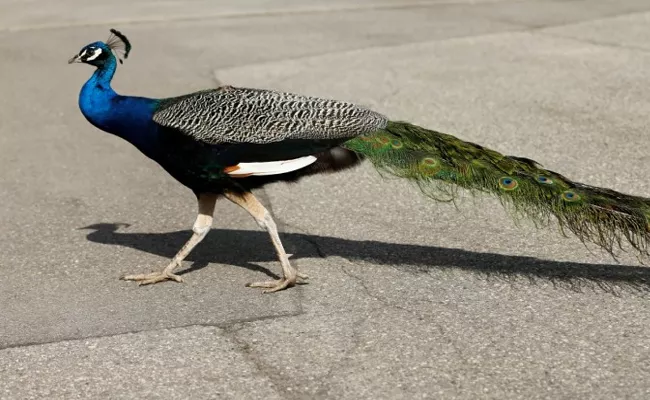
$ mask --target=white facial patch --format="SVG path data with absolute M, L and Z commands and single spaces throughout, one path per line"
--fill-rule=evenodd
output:
M 100 48 L 98 48 L 93 51 L 93 54 L 86 58 L 85 61 L 91 61 L 97 58 L 102 53 L 102 49 Z

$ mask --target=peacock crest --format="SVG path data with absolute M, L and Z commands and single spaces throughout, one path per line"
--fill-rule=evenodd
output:
M 110 29 L 111 34 L 106 42 L 106 44 L 112 51 L 121 64 L 123 63 L 123 59 L 127 59 L 132 47 L 129 41 L 126 36 L 119 31 L 115 29 Z

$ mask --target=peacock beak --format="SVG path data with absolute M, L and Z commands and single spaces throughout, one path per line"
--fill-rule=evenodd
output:
M 76 63 L 81 62 L 81 57 L 80 59 L 79 55 L 76 55 L 74 56 L 68 60 L 68 64 Z

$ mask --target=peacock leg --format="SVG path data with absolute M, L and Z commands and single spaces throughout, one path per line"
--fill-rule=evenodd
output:
M 295 285 L 297 278 L 306 279 L 309 277 L 301 274 L 292 266 L 280 240 L 276 225 L 270 213 L 251 192 L 240 193 L 230 192 L 226 192 L 224 196 L 244 209 L 255 219 L 257 223 L 269 233 L 271 239 L 282 267 L 283 277 L 278 280 L 248 283 L 247 287 L 265 288 L 264 293 L 269 293 L 278 291 L 289 287 Z
M 139 285 L 143 285 L 152 284 L 168 280 L 173 280 L 177 282 L 184 282 L 181 277 L 172 273 L 175 268 L 181 265 L 181 263 L 193 249 L 197 244 L 201 242 L 211 228 L 216 200 L 218 196 L 211 194 L 200 194 L 198 200 L 198 215 L 193 226 L 193 235 L 179 251 L 165 268 L 160 271 L 154 272 L 148 274 L 128 275 L 121 277 L 122 280 L 128 280 L 137 281 Z

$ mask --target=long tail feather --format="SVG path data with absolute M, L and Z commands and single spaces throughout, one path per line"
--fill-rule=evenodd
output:
M 453 136 L 419 127 L 408 123 L 390 121 L 384 129 L 370 135 L 361 136 L 345 142 L 342 146 L 368 158 L 381 171 L 415 181 L 426 196 L 436 199 L 451 201 L 458 197 L 458 187 L 474 192 L 487 192 L 497 196 L 501 201 L 518 215 L 522 215 L 538 223 L 546 224 L 552 216 L 557 218 L 561 228 L 571 231 L 583 241 L 595 243 L 611 254 L 626 241 L 644 256 L 648 256 L 650 247 L 650 199 L 623 194 L 612 190 L 590 186 L 572 181 L 554 172 L 544 169 L 536 162 L 525 158 L 506 156 L 476 144 L 465 142 Z

